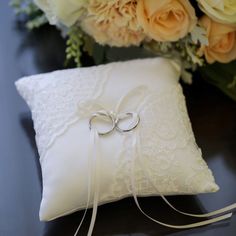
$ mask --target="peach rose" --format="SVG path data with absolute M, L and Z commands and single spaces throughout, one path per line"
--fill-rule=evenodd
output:
M 141 27 L 138 26 L 136 14 L 136 10 L 137 0 L 90 0 L 88 6 L 88 16 L 83 19 L 81 23 L 81 26 L 83 30 L 94 38 L 98 43 L 103 44 L 107 44 L 111 46 L 118 46 L 116 47 L 135 45 L 139 45 L 145 36 L 143 32 Z
M 197 20 L 194 9 L 188 0 L 139 0 L 137 7 L 137 16 L 139 24 L 143 27 L 145 33 L 151 38 L 157 41 L 177 41 L 187 35 L 187 33 L 191 31 L 196 24 Z
M 200 25 L 206 29 L 209 43 L 208 45 L 201 46 L 201 47 L 198 52 L 200 56 L 205 55 L 205 57 L 208 63 L 213 63 L 216 61 L 223 63 L 227 63 L 235 59 L 236 59 L 236 27 L 216 22 L 211 19 L 207 16 L 203 16 L 199 21 Z

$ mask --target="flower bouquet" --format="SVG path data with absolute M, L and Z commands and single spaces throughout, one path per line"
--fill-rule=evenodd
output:
M 236 0 L 176 0 L 68 0 L 13 0 L 11 3 L 18 13 L 27 15 L 26 26 L 30 29 L 37 28 L 48 22 L 61 30 L 63 36 L 67 38 L 66 61 L 74 60 L 76 66 L 81 66 L 80 58 L 84 52 L 91 56 L 96 64 L 123 59 L 128 59 L 142 57 L 150 57 L 159 56 L 173 58 L 181 65 L 182 71 L 182 80 L 188 83 L 192 83 L 192 73 L 197 70 L 201 72 L 204 79 L 220 88 L 226 94 L 236 101 Z

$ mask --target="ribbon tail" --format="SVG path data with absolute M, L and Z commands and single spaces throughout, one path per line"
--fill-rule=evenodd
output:
M 139 210 L 140 210 L 142 214 L 146 216 L 146 217 L 154 222 L 166 227 L 177 229 L 183 229 L 194 228 L 202 226 L 207 225 L 214 223 L 231 218 L 232 214 L 233 213 L 229 213 L 215 218 L 199 222 L 185 225 L 173 225 L 164 223 L 155 219 L 151 217 L 143 211 L 139 204 L 136 194 L 133 192 L 133 196 L 136 204 Z M 132 190 L 134 191 L 134 189 Z
M 88 210 L 90 202 L 91 192 L 92 183 L 91 182 L 91 177 L 93 177 L 94 189 L 93 208 L 91 221 L 89 227 L 88 236 L 91 236 L 92 234 L 96 219 L 97 211 L 99 196 L 99 190 L 100 184 L 99 182 L 100 178 L 99 173 L 100 175 L 100 169 L 99 156 L 100 158 L 99 148 L 97 148 L 98 137 L 98 133 L 94 130 L 91 130 L 90 137 L 89 157 L 88 160 L 88 170 L 91 170 L 90 171 L 88 175 L 88 196 L 85 211 L 82 218 L 80 223 L 75 232 L 74 236 L 77 236 L 84 220 Z M 94 165 L 91 165 L 93 161 Z
M 94 190 L 93 207 L 92 216 L 87 236 L 91 236 L 93 231 L 96 219 L 98 206 L 99 197 L 100 185 L 100 156 L 99 141 L 99 137 L 98 132 L 92 129 L 91 132 L 93 138 L 92 142 L 94 147 L 93 148 L 93 158 L 95 165 L 95 169 L 94 182 Z
M 91 177 L 93 176 L 93 172 L 91 156 L 91 152 L 93 149 L 92 144 L 93 146 L 93 142 L 90 140 L 89 154 L 88 157 L 88 187 L 87 191 L 88 193 L 86 207 L 82 218 L 79 225 L 76 230 L 74 234 L 74 236 L 78 236 L 77 235 L 83 223 L 89 207 L 91 195 Z M 92 140 L 92 137 L 90 134 L 91 138 Z
M 143 167 L 142 169 L 144 172 L 146 178 L 153 187 L 164 201 L 165 201 L 167 205 L 177 212 L 184 215 L 192 217 L 200 218 L 211 217 L 218 215 L 228 213 L 226 212 L 234 211 L 236 208 L 236 203 L 229 205 L 225 207 L 208 213 L 202 214 L 194 214 L 185 212 L 178 209 L 171 204 L 166 198 L 158 189 L 152 180 L 149 173 L 148 174 L 147 168 L 145 164 L 142 160 L 142 158 L 139 158 L 139 161 L 142 167 Z
M 135 181 L 134 177 L 135 175 L 134 171 L 135 165 L 135 157 L 137 153 L 136 151 L 137 141 L 136 135 L 134 135 L 133 139 L 132 148 L 134 153 L 132 158 L 131 165 L 131 184 L 133 197 L 136 204 L 141 213 L 149 219 L 163 226 L 176 229 L 185 229 L 198 227 L 221 221 L 230 218 L 232 215 L 232 213 L 225 214 L 221 216 L 211 219 L 190 224 L 182 225 L 177 225 L 167 224 L 157 220 L 153 218 L 144 212 L 140 206 L 139 201 L 138 203 L 137 193 L 136 195 Z M 172 206 L 167 200 L 166 201 Z

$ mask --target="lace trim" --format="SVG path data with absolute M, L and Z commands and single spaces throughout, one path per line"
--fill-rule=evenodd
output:
M 179 85 L 160 93 L 151 93 L 138 108 L 141 120 L 137 134 L 139 139 L 139 154 L 135 161 L 135 181 L 137 185 L 137 194 L 146 195 L 154 195 L 155 191 L 145 176 L 140 164 L 138 158 L 142 158 L 146 165 L 158 189 L 166 195 L 171 194 L 188 194 L 212 191 L 217 191 L 216 185 L 208 186 L 209 183 L 214 183 L 214 178 L 211 172 L 202 158 L 201 150 L 197 147 L 189 118 L 187 114 L 185 99 L 183 95 L 181 86 Z M 113 192 L 114 196 L 122 197 L 124 187 L 131 194 L 130 170 L 132 158 L 132 152 L 131 147 L 132 137 L 128 135 L 124 140 L 124 150 L 120 155 L 117 165 L 117 170 L 114 176 Z M 186 173 L 181 173 L 184 169 L 191 170 L 191 176 Z M 206 187 L 196 182 L 202 183 L 206 182 Z M 185 160 L 190 157 L 190 161 Z M 183 169 L 183 164 L 187 166 Z M 184 152 L 185 156 L 181 156 Z M 195 170 L 194 166 L 198 167 Z
M 79 69 L 74 69 L 62 71 L 56 71 L 51 73 L 24 78 L 17 83 L 17 87 L 27 84 L 26 88 L 19 90 L 23 92 L 22 96 L 24 97 L 32 111 L 32 117 L 34 121 L 34 128 L 36 131 L 36 141 L 41 159 L 43 159 L 49 147 L 53 144 L 57 137 L 63 134 L 69 127 L 80 119 L 80 116 L 78 110 L 79 104 L 82 103 L 88 99 L 98 99 L 102 93 L 109 75 L 111 68 L 105 66 L 101 67 L 96 67 Z

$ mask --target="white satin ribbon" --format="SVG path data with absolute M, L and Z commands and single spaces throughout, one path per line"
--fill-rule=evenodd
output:
M 209 213 L 203 214 L 192 214 L 181 211 L 174 207 L 157 188 L 148 172 L 147 168 L 139 154 L 138 148 L 139 144 L 137 138 L 136 130 L 130 132 L 125 135 L 131 135 L 132 143 L 132 150 L 133 154 L 132 158 L 131 175 L 130 177 L 131 181 L 132 194 L 135 202 L 139 210 L 148 218 L 156 223 L 166 227 L 178 229 L 182 229 L 193 228 L 198 227 L 227 219 L 231 217 L 233 213 L 225 213 L 236 209 L 236 203 L 215 211 Z M 151 217 L 143 211 L 139 204 L 136 192 L 135 181 L 135 175 L 134 171 L 135 167 L 135 157 L 137 157 L 141 165 L 145 175 L 147 179 L 153 187 L 162 198 L 172 209 L 181 214 L 192 217 L 212 217 L 217 215 L 224 214 L 211 219 L 210 219 L 191 224 L 183 225 L 173 225 L 164 223 L 155 219 Z M 101 155 L 99 141 L 100 137 L 98 133 L 95 129 L 91 128 L 90 137 L 90 142 L 88 164 L 88 168 L 90 172 L 88 176 L 88 195 L 87 202 L 84 214 L 80 223 L 74 235 L 77 236 L 86 215 L 89 206 L 91 194 L 91 186 L 94 186 L 93 203 L 93 208 L 91 220 L 87 236 L 91 236 L 92 234 L 95 223 L 99 201 L 100 183 L 100 173 Z M 138 86 L 122 97 L 119 101 L 114 110 L 109 113 L 115 115 L 119 113 L 123 104 L 132 97 L 139 95 L 137 102 L 137 106 L 147 97 L 149 93 L 147 88 L 144 86 Z M 95 100 L 89 100 L 79 105 L 79 116 L 82 118 L 88 117 L 96 111 L 101 110 L 107 112 L 106 108 Z M 119 132 L 119 129 L 115 131 Z
M 230 218 L 232 215 L 232 213 L 225 214 L 223 213 L 234 210 L 236 208 L 236 204 L 233 204 L 224 208 L 218 210 L 207 214 L 192 214 L 186 213 L 175 208 L 164 196 L 157 188 L 150 177 L 147 170 L 145 165 L 143 165 L 143 161 L 141 166 L 144 167 L 143 169 L 147 179 L 152 185 L 156 190 L 157 192 L 168 205 L 174 210 L 181 214 L 193 217 L 208 217 L 217 215 L 221 214 L 224 214 L 224 215 L 218 217 L 203 221 L 195 223 L 183 225 L 173 225 L 164 223 L 153 218 L 144 212 L 140 206 L 137 196 L 136 192 L 134 176 L 135 176 L 134 170 L 135 166 L 135 156 L 139 157 L 139 156 L 136 150 L 138 148 L 137 141 L 137 134 L 133 134 L 132 140 L 133 140 L 132 144 L 133 154 L 131 165 L 131 182 L 132 194 L 135 202 L 138 208 L 141 212 L 143 214 L 148 218 L 156 223 L 166 227 L 178 229 L 183 229 L 194 228 L 206 225 L 224 220 Z M 132 133 L 136 132 L 132 131 Z M 140 157 L 139 160 L 141 159 Z

